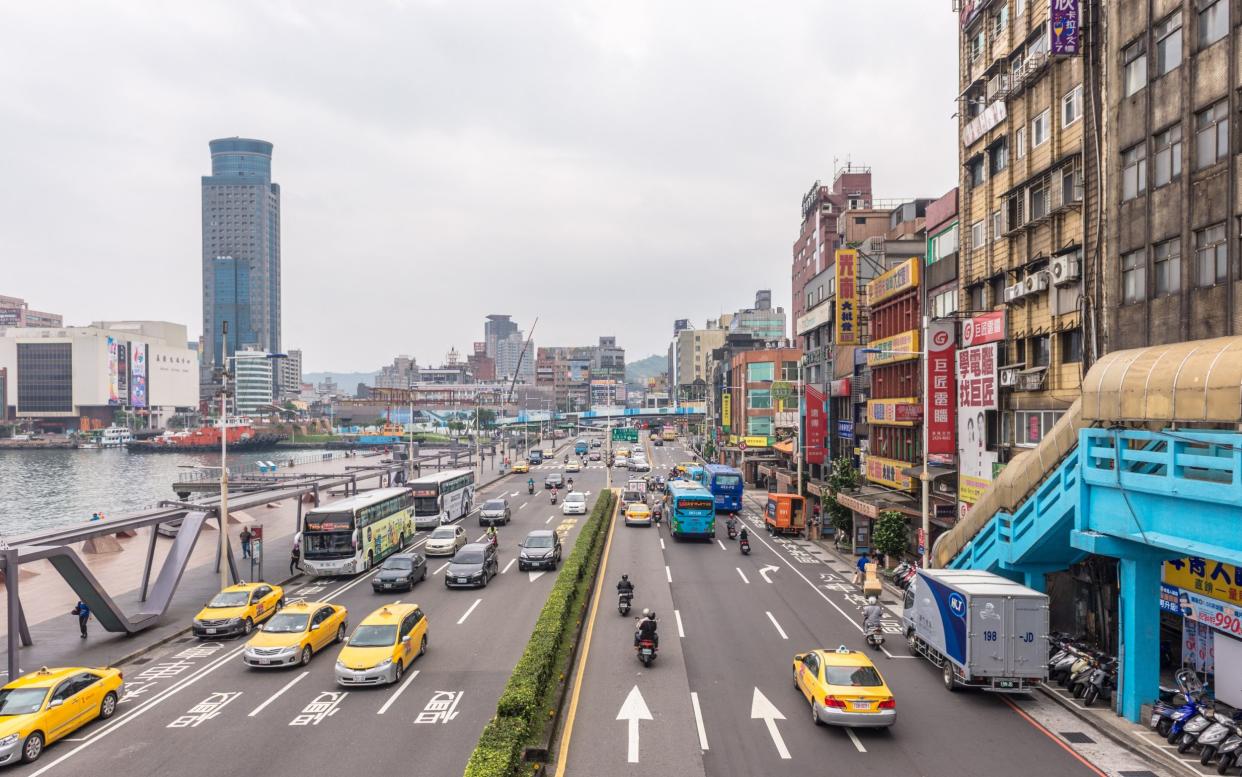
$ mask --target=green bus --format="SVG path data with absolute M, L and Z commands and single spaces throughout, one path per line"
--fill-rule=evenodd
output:
M 376 490 L 309 511 L 304 517 L 301 535 L 301 569 L 313 576 L 337 576 L 367 571 L 391 554 L 400 550 L 415 534 L 413 518 L 414 496 L 410 488 L 399 487 Z

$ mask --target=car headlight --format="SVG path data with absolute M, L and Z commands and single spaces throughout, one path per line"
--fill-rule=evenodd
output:
M 198 618 L 194 618 L 193 620 L 193 624 L 200 627 L 204 624 L 202 620 Z
M 342 661 L 338 660 L 335 665 L 336 669 L 345 671 L 349 671 L 349 669 Z
M 240 625 L 242 622 L 242 618 L 238 617 L 234 617 L 227 620 L 225 625 Z
M 12 745 L 16 743 L 19 738 L 19 734 L 15 733 L 0 739 L 0 747 L 7 747 Z
M 392 664 L 392 658 L 387 658 L 375 665 L 374 669 L 382 669 Z

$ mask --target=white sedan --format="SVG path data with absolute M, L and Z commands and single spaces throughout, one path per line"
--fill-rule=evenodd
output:
M 426 555 L 449 556 L 455 555 L 457 551 L 469 541 L 464 528 L 459 526 L 442 525 L 433 530 L 423 549 Z
M 587 512 L 587 502 L 585 494 L 581 492 L 574 491 L 565 496 L 562 506 L 562 513 L 566 515 L 575 514 L 580 514 L 585 515 Z

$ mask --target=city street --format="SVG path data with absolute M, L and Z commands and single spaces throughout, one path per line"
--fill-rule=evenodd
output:
M 297 775 L 320 769 L 346 746 L 351 767 L 365 773 L 460 774 L 524 645 L 556 574 L 517 571 L 517 545 L 532 529 L 555 528 L 562 534 L 565 556 L 571 551 L 583 516 L 562 516 L 560 504 L 550 505 L 542 476 L 563 469 L 560 461 L 531 469 L 538 486 L 534 496 L 526 494 L 526 475 L 511 475 L 478 491 L 465 525 L 472 540 L 481 536 L 476 507 L 489 497 L 508 496 L 513 514 L 511 525 L 499 528 L 501 575 L 479 590 L 446 590 L 441 578 L 448 559 L 429 557 L 427 578 L 410 592 L 387 596 L 372 593 L 369 573 L 350 579 L 307 580 L 304 576 L 287 589 L 287 597 L 331 601 L 348 607 L 350 628 L 388 600 L 417 601 L 428 615 L 428 651 L 415 661 L 400 684 L 374 688 L 338 688 L 332 675 L 339 646 L 326 646 L 307 667 L 263 671 L 246 668 L 239 657 L 245 641 L 204 642 L 187 636 L 123 665 L 127 692 L 113 720 L 90 725 L 51 747 L 37 763 L 11 770 L 20 775 L 82 774 L 86 769 L 146 774 L 211 775 Z M 590 506 L 605 484 L 606 471 L 595 465 L 573 475 L 578 490 L 587 491 Z M 427 540 L 424 532 L 412 545 L 416 550 Z
M 867 650 L 896 696 L 898 719 L 890 730 L 814 727 L 805 698 L 791 687 L 792 655 L 813 648 L 864 649 L 858 612 L 862 599 L 850 581 L 852 569 L 812 542 L 771 537 L 762 527 L 762 505 L 749 493 L 743 517 L 752 537 L 752 554 L 744 557 L 719 524 L 715 542 L 674 542 L 663 524 L 658 531 L 616 525 L 607 564 L 607 579 L 596 618 L 578 708 L 572 713 L 567 762 L 557 775 L 633 774 L 634 762 L 662 774 L 747 775 L 807 775 L 834 763 L 841 773 L 952 775 L 1080 775 L 1161 773 L 1093 732 L 1079 745 L 1070 745 L 1061 734 L 1085 729 L 1045 699 L 944 691 L 937 668 L 908 654 L 896 616 L 890 619 L 885 653 Z M 632 620 L 617 615 L 612 584 L 625 571 L 636 584 L 635 608 L 652 607 L 660 616 L 661 652 L 648 671 L 632 655 Z M 686 451 L 668 446 L 653 449 L 653 472 L 665 474 L 674 462 L 689 459 Z M 637 736 L 629 720 L 637 715 Z

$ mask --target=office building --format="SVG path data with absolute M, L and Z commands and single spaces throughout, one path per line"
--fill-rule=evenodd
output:
M 273 365 L 275 360 L 266 352 L 254 347 L 246 347 L 233 354 L 232 373 L 234 377 L 234 412 L 240 415 L 266 415 L 272 412 L 274 382 L 273 377 Z
M 302 392 L 302 351 L 298 349 L 289 349 L 286 353 L 284 358 L 278 360 L 277 367 L 279 374 L 278 384 L 279 388 L 279 399 L 284 400 L 295 400 L 299 398 Z
M 59 314 L 48 313 L 30 309 L 25 299 L 0 295 L 0 327 L 39 327 L 58 328 L 63 326 L 63 316 Z
M 706 400 L 710 375 L 710 362 L 712 352 L 723 344 L 728 333 L 728 325 L 732 314 L 725 314 L 723 326 L 720 318 L 708 320 L 703 329 L 681 329 L 677 331 L 670 346 L 671 367 L 670 386 L 676 404 Z
M 375 388 L 409 388 L 420 380 L 420 369 L 415 359 L 407 355 L 401 355 L 395 357 L 392 364 L 383 366 L 374 381 Z
M 783 308 L 772 308 L 771 290 L 761 290 L 756 293 L 755 307 L 742 309 L 736 312 L 729 324 L 729 332 L 734 333 L 750 334 L 759 339 L 773 342 L 785 339 L 787 330 L 786 316 Z
M 229 321 L 227 348 L 229 355 L 248 346 L 273 354 L 281 353 L 281 285 L 280 186 L 272 182 L 271 163 L 273 146 L 270 142 L 236 137 L 209 141 L 213 173 L 201 179 L 202 210 L 203 362 L 203 392 L 210 395 L 214 381 L 211 370 L 221 364 L 220 346 L 223 322 Z
M 510 315 L 492 314 L 486 317 L 484 328 L 486 355 L 495 359 L 497 355 L 498 343 L 512 335 L 518 333 L 518 325 L 512 321 Z

